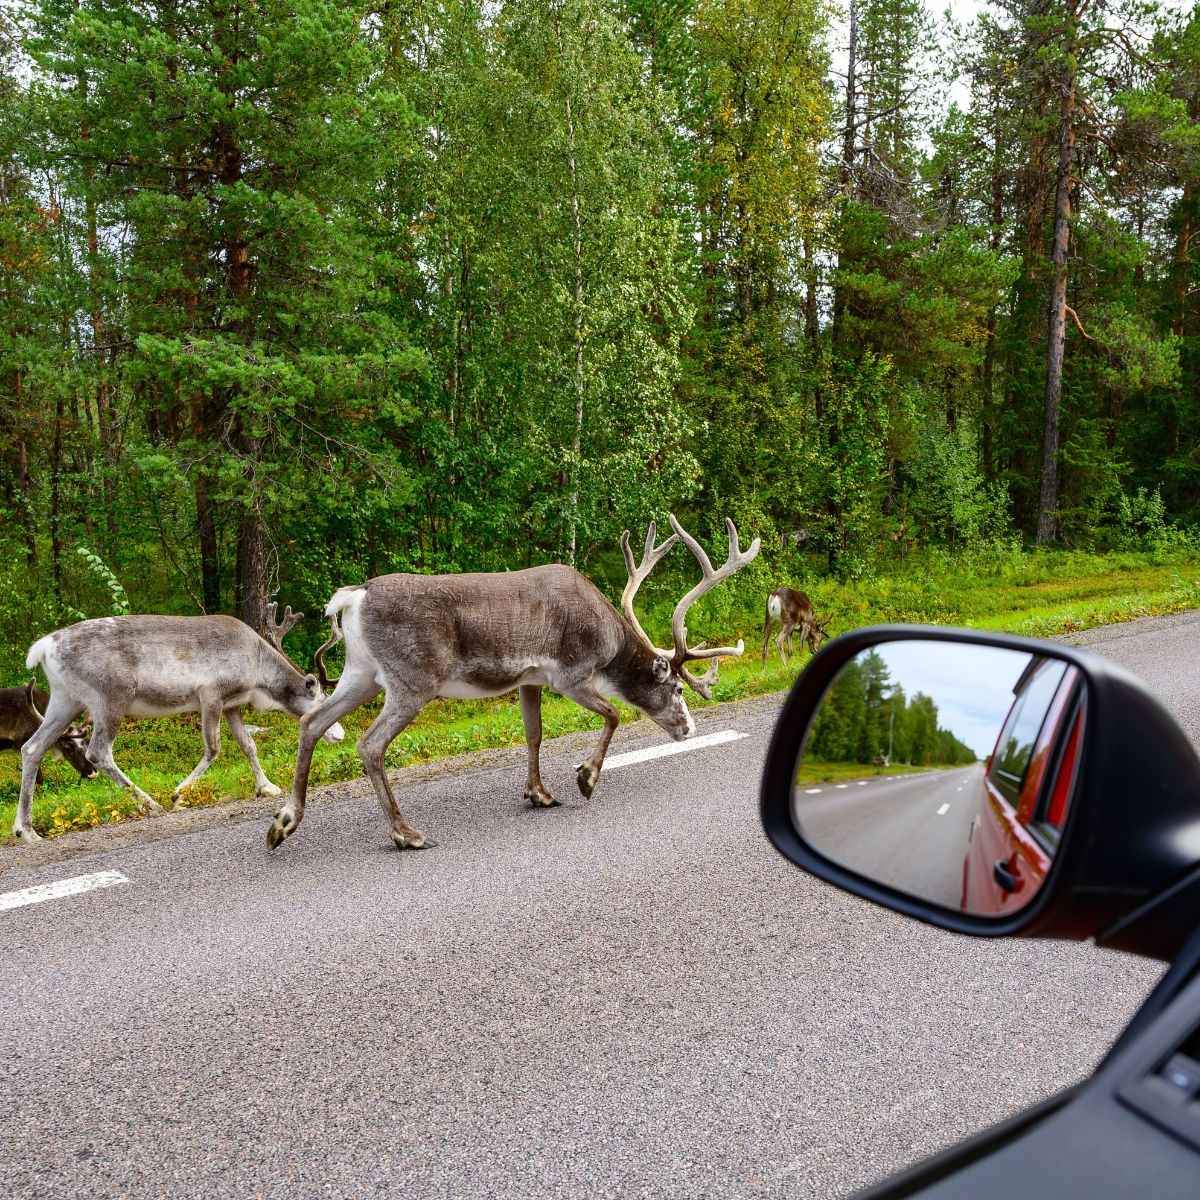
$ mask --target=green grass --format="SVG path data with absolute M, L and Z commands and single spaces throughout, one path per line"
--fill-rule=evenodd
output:
M 1200 558 L 1185 554 L 1026 552 L 1009 547 L 1008 552 L 959 557 L 933 552 L 886 572 L 848 583 L 819 578 L 788 581 L 807 589 L 819 615 L 833 614 L 832 634 L 864 625 L 894 621 L 958 625 L 1037 636 L 1050 636 L 1138 617 L 1200 608 Z M 393 743 L 387 762 L 396 768 L 470 751 L 523 744 L 523 734 L 516 694 L 489 701 L 436 701 Z M 777 692 L 790 687 L 807 654 L 783 667 L 772 645 L 766 666 L 759 662 L 764 586 L 747 583 L 732 593 L 711 631 L 697 619 L 695 637 L 746 638 L 745 657 L 723 661 L 714 703 Z M 143 789 L 163 801 L 202 756 L 198 716 L 126 722 L 114 748 L 118 763 Z M 45 783 L 34 799 L 34 827 L 44 836 L 138 816 L 134 803 L 103 778 L 81 783 L 65 763 L 47 758 Z M 225 730 L 221 756 L 184 802 L 195 807 L 253 796 L 253 775 Z M 255 714 L 250 721 L 269 730 L 256 736 L 267 776 L 285 790 L 291 785 L 297 723 L 279 713 Z M 342 721 L 348 738 L 338 746 L 318 745 L 311 777 L 313 784 L 349 779 L 362 773 L 353 742 L 379 709 L 372 704 Z M 598 728 L 598 719 L 561 697 L 546 695 L 543 706 L 545 737 Z M 15 753 L 0 754 L 0 845 L 8 841 L 19 789 L 20 759 Z M 648 625 L 653 636 L 666 626 L 662 612 Z M 692 710 L 704 709 L 710 703 L 689 693 Z M 524 777 L 516 771 L 511 785 L 517 797 Z M 621 706 L 623 722 L 635 718 L 634 710 Z
M 910 774 L 915 770 L 928 770 L 941 769 L 937 767 L 916 768 L 907 764 L 893 764 L 886 767 L 880 767 L 867 763 L 833 762 L 805 758 L 798 768 L 794 782 L 798 786 L 820 783 L 830 783 L 845 780 L 855 780 L 878 775 Z

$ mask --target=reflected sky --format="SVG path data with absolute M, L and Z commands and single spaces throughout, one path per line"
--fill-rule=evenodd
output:
M 1001 727 L 1013 701 L 1013 687 L 1032 657 L 1027 653 L 998 648 L 959 643 L 917 640 L 887 643 L 874 648 L 887 665 L 893 685 L 900 684 L 909 700 L 919 691 L 932 698 L 938 709 L 938 725 L 954 734 L 984 760 L 992 752 Z

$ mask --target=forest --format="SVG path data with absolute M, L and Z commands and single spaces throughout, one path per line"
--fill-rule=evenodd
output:
M 847 663 L 828 690 L 808 735 L 805 756 L 826 763 L 869 764 L 886 756 L 892 765 L 904 764 L 919 767 L 965 765 L 978 761 L 978 755 L 950 730 L 939 726 L 939 708 L 931 697 L 919 691 L 908 698 L 902 686 L 894 682 L 882 657 L 872 649 Z
M 18 682 L 28 642 L 67 621 L 119 612 L 233 612 L 260 630 L 271 598 L 318 613 L 336 587 L 388 571 L 506 570 L 554 560 L 574 564 L 612 593 L 624 577 L 618 537 L 672 511 L 707 540 L 729 515 L 765 552 L 740 587 L 760 601 L 782 572 L 853 582 L 886 561 L 979 550 L 1192 548 L 1200 502 L 1197 263 L 1200 206 L 1200 19 L 1159 3 L 1109 0 L 996 0 L 961 27 L 908 0 L 512 0 L 6 0 L 0 12 L 0 671 Z

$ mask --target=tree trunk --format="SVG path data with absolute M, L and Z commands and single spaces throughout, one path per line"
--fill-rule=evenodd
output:
M 998 317 L 997 309 L 994 305 L 988 312 L 984 358 L 982 370 L 982 458 L 985 478 L 990 482 L 994 477 L 993 444 L 994 382 Z M 1000 159 L 1001 141 L 999 111 L 994 109 L 995 123 L 993 127 L 993 151 L 990 248 L 998 253 L 1002 240 L 1003 198 L 1003 173 Z
M 267 628 L 268 599 L 271 588 L 269 565 L 270 544 L 263 509 L 261 493 L 257 491 L 243 515 L 240 524 L 237 571 L 239 591 L 239 615 L 244 622 L 260 634 L 264 634 Z M 251 487 L 256 486 L 251 474 L 249 481 Z M 249 456 L 253 457 L 253 451 L 248 451 Z
M 848 16 L 849 22 L 849 34 L 844 127 L 842 133 L 842 159 L 839 172 L 843 193 L 846 199 L 854 198 L 855 124 L 857 102 L 856 87 L 858 24 L 858 0 L 849 0 Z M 847 303 L 845 289 L 838 284 L 834 290 L 833 320 L 831 334 L 832 341 L 836 346 L 842 339 L 843 326 Z M 839 272 L 845 264 L 844 255 L 839 247 L 838 266 Z
M 1040 498 L 1036 541 L 1038 545 L 1050 545 L 1057 536 L 1058 477 L 1057 473 L 1068 276 L 1067 267 L 1071 212 L 1071 191 L 1075 144 L 1076 52 L 1076 14 L 1073 6 L 1068 13 L 1067 42 L 1065 48 L 1061 107 L 1052 253 L 1052 280 L 1048 325 L 1047 358 Z
M 265 439 L 262 434 L 246 427 L 247 415 L 241 413 L 237 444 L 248 495 L 239 518 L 237 562 L 237 589 L 239 613 L 244 622 L 261 634 L 265 632 L 270 587 L 269 548 L 263 493 L 257 478 Z M 238 333 L 245 334 L 250 323 L 246 308 L 249 297 L 250 270 L 249 245 L 239 222 L 230 221 L 225 246 L 227 288 L 239 313 L 231 327 Z M 232 127 L 222 126 L 219 130 L 222 184 L 232 185 L 242 180 L 243 154 Z M 225 412 L 230 408 L 228 400 L 224 404 Z
M 210 480 L 201 467 L 195 476 L 194 491 L 201 571 L 201 599 L 204 612 L 210 614 L 221 612 L 221 568 Z M 203 445 L 209 435 L 206 398 L 199 392 L 193 392 L 191 398 L 192 434 L 197 443 Z
M 576 158 L 576 133 L 571 98 L 569 93 L 565 99 L 565 114 L 568 137 L 568 166 L 571 185 L 571 206 L 573 230 L 573 315 L 572 328 L 575 410 L 572 437 L 572 461 L 568 502 L 568 534 L 567 561 L 572 567 L 576 566 L 578 546 L 579 477 L 586 390 L 583 321 L 584 313 L 581 211 Z M 561 26 L 557 14 L 554 23 L 560 58 L 564 52 Z
M 114 445 L 111 386 L 103 374 L 106 364 L 103 348 L 106 330 L 102 293 L 99 277 L 99 254 L 98 223 L 95 200 L 92 191 L 94 172 L 89 166 L 86 176 L 85 217 L 87 258 L 92 330 L 92 347 L 101 376 L 97 381 L 95 395 L 96 425 L 99 444 L 101 467 L 100 483 L 106 533 L 105 552 L 107 557 L 113 553 L 118 538 L 115 507 Z M 81 101 L 87 102 L 87 79 L 82 73 L 78 78 L 77 88 Z M 90 138 L 90 126 L 85 116 L 80 125 L 80 139 L 86 143 Z
M 1190 242 L 1192 234 L 1192 221 L 1196 204 L 1195 181 L 1189 180 L 1185 185 L 1178 207 L 1180 219 L 1176 243 L 1173 282 L 1175 301 L 1172 323 L 1173 332 L 1180 337 L 1185 335 L 1189 284 L 1190 262 Z
M 63 591 L 61 557 L 61 479 L 63 463 L 62 437 L 65 414 L 64 398 L 60 389 L 56 398 L 54 426 L 51 453 L 51 483 L 49 528 L 51 543 L 51 557 L 52 581 L 57 619 L 61 620 L 63 609 Z
M 27 437 L 24 429 L 20 428 L 17 435 L 17 479 L 19 491 L 19 503 L 22 515 L 22 530 L 25 542 L 27 564 L 32 570 L 38 566 L 38 560 L 35 523 L 32 499 L 32 482 L 29 464 Z M 18 422 L 21 422 L 21 375 L 18 370 L 13 376 L 14 408 Z

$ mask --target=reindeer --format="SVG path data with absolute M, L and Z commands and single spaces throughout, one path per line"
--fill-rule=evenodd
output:
M 819 620 L 815 617 L 810 599 L 806 593 L 781 586 L 767 597 L 762 662 L 765 666 L 772 627 L 776 622 L 780 623 L 780 631 L 775 640 L 782 660 L 786 666 L 788 654 L 793 654 L 792 636 L 795 630 L 800 627 L 803 648 L 806 641 L 811 653 L 815 653 L 822 641 L 828 638 L 827 628 L 830 618 Z M 785 638 L 787 642 L 787 655 L 784 651 Z
M 0 688 L 0 750 L 19 750 L 32 737 L 44 720 L 42 713 L 49 699 L 48 693 L 35 687 L 35 681 L 32 677 L 24 687 Z M 95 777 L 96 769 L 86 758 L 86 740 L 91 726 L 87 727 L 71 725 L 52 745 L 51 749 L 67 761 L 78 773 L 83 780 Z M 42 782 L 39 769 L 38 782 Z
M 299 718 L 320 707 L 323 697 L 317 677 L 300 673 L 282 651 L 282 638 L 304 616 L 288 609 L 277 625 L 274 604 L 270 606 L 267 639 L 233 617 L 137 615 L 87 620 L 52 633 L 36 641 L 27 654 L 27 668 L 42 667 L 52 688 L 42 725 L 23 747 L 22 786 L 12 835 L 20 841 L 39 840 L 31 824 L 31 805 L 37 772 L 46 751 L 85 707 L 95 723 L 85 757 L 119 787 L 131 789 L 149 811 L 162 806 L 134 785 L 113 761 L 112 744 L 124 716 L 161 716 L 199 710 L 205 754 L 191 774 L 176 787 L 175 795 L 195 783 L 216 758 L 220 747 L 220 720 L 223 713 L 232 736 L 251 764 L 259 796 L 278 796 L 281 790 L 268 780 L 258 761 L 256 747 L 242 720 L 241 707 L 283 710 Z M 331 721 L 325 731 L 326 741 L 337 742 L 345 736 L 340 726 Z
M 528 751 L 528 770 L 524 796 L 536 808 L 558 803 L 540 778 L 541 688 L 547 685 L 604 719 L 604 728 L 592 757 L 576 768 L 577 787 L 585 799 L 592 795 L 619 718 L 608 697 L 615 695 L 644 711 L 677 741 L 691 736 L 695 727 L 683 698 L 684 684 L 709 699 L 720 656 L 742 654 L 744 647 L 687 646 L 686 614 L 697 599 L 752 560 L 759 553 L 759 538 L 743 554 L 733 522 L 726 520 L 729 544 L 727 562 L 716 571 L 702 547 L 670 516 L 673 534 L 657 547 L 655 523 L 649 525 L 642 562 L 635 564 L 627 530 L 620 539 L 628 574 L 619 614 L 593 584 L 568 565 L 547 565 L 509 573 L 426 576 L 409 574 L 386 575 L 336 591 L 325 610 L 331 621 L 331 636 L 316 654 L 316 668 L 323 683 L 337 684 L 320 708 L 302 718 L 293 789 L 266 834 L 271 850 L 295 832 L 304 816 L 310 761 L 316 741 L 331 724 L 384 691 L 382 712 L 356 744 L 397 848 L 423 848 L 434 842 L 408 823 L 397 805 L 383 766 L 387 747 L 431 699 L 491 697 L 518 689 Z M 701 565 L 702 579 L 676 605 L 672 620 L 673 650 L 658 650 L 641 628 L 632 606 L 641 583 L 678 540 L 688 547 Z M 346 664 L 338 681 L 327 680 L 323 655 L 344 637 Z M 702 658 L 713 661 L 703 676 L 692 676 L 684 663 Z

